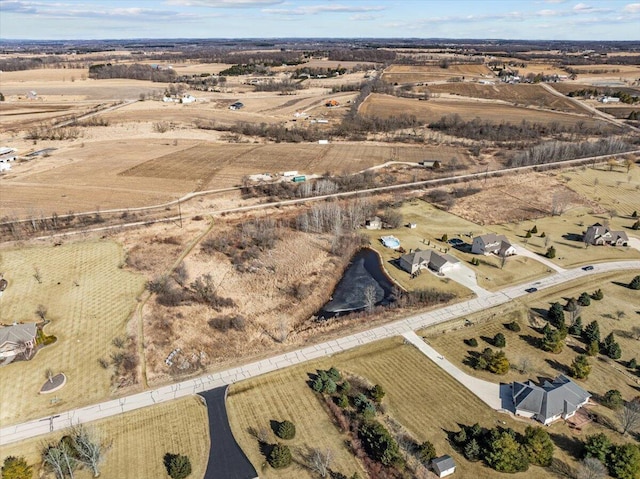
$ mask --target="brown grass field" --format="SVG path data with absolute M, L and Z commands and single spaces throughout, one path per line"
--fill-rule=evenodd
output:
M 474 83 L 450 83 L 446 84 L 440 84 L 427 87 L 430 93 L 444 93 L 466 97 L 499 100 L 516 104 L 522 106 L 531 106 L 565 112 L 583 114 L 588 112 L 568 99 L 564 99 L 552 94 L 546 90 L 541 85 L 531 84 L 504 84 L 486 85 Z
M 101 477 L 117 479 L 142 479 L 167 477 L 162 458 L 167 452 L 187 455 L 191 461 L 193 478 L 202 478 L 205 474 L 210 444 L 207 411 L 198 397 L 192 396 L 166 403 L 134 411 L 91 423 L 87 426 L 105 441 L 111 444 L 101 468 Z M 59 440 L 62 434 L 58 432 L 5 446 L 0 449 L 0 461 L 9 455 L 24 456 L 28 463 L 34 466 L 34 478 L 40 476 L 40 448 L 42 443 L 53 443 Z M 88 479 L 94 476 L 86 468 L 76 472 L 75 477 L 79 479 Z
M 537 347 L 535 341 L 542 336 L 537 330 L 545 322 L 541 319 L 529 321 L 528 308 L 538 311 L 546 311 L 554 301 L 564 304 L 567 297 L 578 297 L 584 290 L 590 293 L 600 287 L 604 293 L 604 300 L 592 301 L 590 306 L 582 308 L 580 315 L 584 326 L 595 320 L 599 322 L 601 338 L 613 331 L 622 349 L 622 362 L 640 356 L 639 341 L 628 336 L 631 327 L 637 324 L 638 293 L 616 283 L 628 283 L 637 271 L 602 275 L 587 281 L 574 281 L 555 288 L 536 293 L 509 305 L 464 317 L 476 325 L 468 327 L 448 325 L 431 332 L 427 330 L 422 333 L 435 349 L 467 373 L 487 380 L 505 382 L 554 377 L 560 373 L 567 373 L 567 369 L 577 354 L 584 352 L 584 345 L 579 338 L 568 336 L 563 351 L 558 354 L 546 352 Z M 629 400 L 638 395 L 637 388 L 638 377 L 633 375 L 622 365 L 599 354 L 598 358 L 590 358 L 592 371 L 587 380 L 578 382 L 591 392 L 601 395 L 612 388 L 620 390 L 624 398 Z M 492 347 L 490 341 L 497 332 L 502 332 L 506 339 L 505 352 L 513 367 L 505 376 L 497 376 L 485 371 L 476 371 L 463 363 L 469 351 L 481 351 L 487 347 Z M 519 322 L 522 330 L 518 333 L 507 330 L 503 325 L 514 320 Z M 523 373 L 516 369 L 525 357 L 529 362 L 529 372 Z M 477 348 L 470 348 L 462 340 L 476 337 L 479 344 Z M 624 311 L 624 317 L 619 320 L 614 318 L 616 311 Z M 565 313 L 566 322 L 570 323 L 570 313 Z
M 387 415 L 398 421 L 419 441 L 429 440 L 433 443 L 438 454 L 449 454 L 456 460 L 456 473 L 462 477 L 495 478 L 496 473 L 479 462 L 473 463 L 466 461 L 459 452 L 452 448 L 447 439 L 446 431 L 458 431 L 458 424 L 472 424 L 476 422 L 490 428 L 499 423 L 521 431 L 529 422 L 512 420 L 508 415 L 497 414 L 412 346 L 403 344 L 399 338 L 379 342 L 325 359 L 316 361 L 235 385 L 230 391 L 228 405 L 230 420 L 235 437 L 262 477 L 303 478 L 313 477 L 309 472 L 296 465 L 277 474 L 267 466 L 263 470 L 264 458 L 260 453 L 256 439 L 249 432 L 249 428 L 268 427 L 270 420 L 290 419 L 296 423 L 299 436 L 290 442 L 294 447 L 294 460 L 299 458 L 299 448 L 308 445 L 332 448 L 337 455 L 335 470 L 349 474 L 356 470 L 353 459 L 345 455 L 343 443 L 345 438 L 328 420 L 328 414 L 306 383 L 309 373 L 335 366 L 343 372 L 362 377 L 373 383 L 382 385 L 387 393 L 383 402 Z M 577 454 L 573 435 L 563 423 L 550 426 L 552 433 L 557 434 L 563 444 L 570 444 L 575 448 L 556 449 L 556 457 L 566 462 L 574 463 L 571 454 Z M 528 472 L 513 475 L 522 478 L 529 477 L 550 478 L 555 476 L 546 469 L 531 467 Z M 598 426 L 589 426 L 588 433 L 599 432 Z
M 360 112 L 366 116 L 386 118 L 404 114 L 413 115 L 420 121 L 427 123 L 437 121 L 443 116 L 455 113 L 467 121 L 477 118 L 488 121 L 498 123 L 505 122 L 518 123 L 524 120 L 534 123 L 558 122 L 563 125 L 574 125 L 580 122 L 591 126 L 600 123 L 585 116 L 572 115 L 564 113 L 545 111 L 483 101 L 459 100 L 447 100 L 439 99 L 427 101 L 423 101 L 378 94 L 371 94 L 360 107 Z
M 382 245 L 379 240 L 380 236 L 392 234 L 399 239 L 405 250 L 435 248 L 438 252 L 448 248 L 448 253 L 456 257 L 465 265 L 473 269 L 476 273 L 478 283 L 481 287 L 491 290 L 496 290 L 506 285 L 533 280 L 546 275 L 548 267 L 527 257 L 516 256 L 509 259 L 503 268 L 500 267 L 500 260 L 493 256 L 482 257 L 480 266 L 471 266 L 470 261 L 475 255 L 459 251 L 440 241 L 443 234 L 447 234 L 450 239 L 458 237 L 470 243 L 472 239 L 463 235 L 471 234 L 475 236 L 489 232 L 485 228 L 452 214 L 439 209 L 421 200 L 416 199 L 404 204 L 400 210 L 404 223 L 416 223 L 417 227 L 413 230 L 403 226 L 399 228 L 381 231 L 363 230 L 371 239 L 372 247 L 382 256 L 384 267 L 393 279 L 405 288 L 411 290 L 431 287 L 451 291 L 461 298 L 468 296 L 471 291 L 451 280 L 443 279 L 427 271 L 412 280 L 409 274 L 390 262 L 398 258 L 401 254 Z
M 393 65 L 387 68 L 382 75 L 382 79 L 388 83 L 396 83 L 400 84 L 409 83 L 435 81 L 443 81 L 453 77 L 470 77 L 474 78 L 485 77 L 495 77 L 492 71 L 485 65 L 471 64 L 453 64 L 445 69 L 435 65 L 418 66 L 402 65 Z
M 135 298 L 142 290 L 145 278 L 119 268 L 124 260 L 123 250 L 116 243 L 107 241 L 88 241 L 53 247 L 27 247 L 0 250 L 0 269 L 10 284 L 1 299 L 0 320 L 6 324 L 23 321 L 34 322 L 38 319 L 35 313 L 40 304 L 48 309 L 47 318 L 52 322 L 45 327 L 45 332 L 58 338 L 57 342 L 42 349 L 29 361 L 18 361 L 0 369 L 0 424 L 4 426 L 99 401 L 110 395 L 110 372 L 100 367 L 97 359 L 108 358 L 113 348 L 111 342 L 115 337 L 127 335 L 126 322 L 135 305 Z M 49 367 L 56 374 L 62 371 L 68 377 L 67 385 L 56 395 L 60 402 L 50 405 L 50 397 L 37 394 L 46 378 L 44 373 Z M 41 276 L 41 285 L 33 276 L 37 268 Z
M 611 115 L 615 118 L 620 119 L 627 119 L 632 112 L 640 112 L 640 106 L 616 106 L 598 107 L 598 110 L 604 113 Z

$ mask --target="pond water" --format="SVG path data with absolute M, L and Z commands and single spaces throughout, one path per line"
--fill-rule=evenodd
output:
M 318 313 L 318 319 L 325 319 L 366 309 L 368 302 L 373 301 L 377 305 L 385 305 L 392 301 L 393 284 L 382 268 L 378 254 L 373 250 L 366 248 L 356 253 L 352 259 L 342 278 L 334 291 L 332 298 Z

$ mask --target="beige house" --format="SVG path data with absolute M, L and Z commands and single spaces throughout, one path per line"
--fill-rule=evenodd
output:
M 0 327 L 0 358 L 15 356 L 25 351 L 34 349 L 36 342 L 37 327 L 35 323 L 26 323 L 24 324 L 15 324 L 8 326 Z
M 613 231 L 598 223 L 588 227 L 583 237 L 584 242 L 593 245 L 627 246 L 629 241 L 627 234 L 623 231 Z
M 404 255 L 400 258 L 399 264 L 401 268 L 411 274 L 414 274 L 420 270 L 425 269 L 429 269 L 438 273 L 443 273 L 456 267 L 460 264 L 459 260 L 452 256 L 447 254 L 437 252 L 433 250 L 421 250 L 417 249 L 411 253 Z
M 499 235 L 492 233 L 474 237 L 472 245 L 472 253 L 485 255 L 494 254 L 503 257 L 517 254 L 515 248 L 507 239 L 504 235 Z

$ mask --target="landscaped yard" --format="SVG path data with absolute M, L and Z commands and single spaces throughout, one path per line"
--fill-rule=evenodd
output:
M 599 287 L 605 294 L 601 301 L 592 300 L 590 306 L 582 308 L 580 315 L 584 326 L 596 319 L 599 323 L 601 340 L 612 331 L 621 347 L 624 364 L 633 357 L 640 358 L 640 342 L 627 334 L 638 321 L 637 306 L 640 302 L 640 293 L 619 284 L 629 282 L 636 273 L 607 273 L 581 282 L 575 281 L 559 287 L 535 293 L 520 301 L 472 315 L 466 318 L 476 325 L 464 327 L 459 323 L 457 330 L 445 330 L 446 326 L 420 332 L 436 350 L 467 373 L 494 382 L 507 382 L 554 377 L 561 373 L 567 373 L 567 368 L 578 354 L 584 352 L 584 344 L 578 337 L 568 336 L 563 350 L 559 355 L 544 351 L 537 346 L 537 340 L 542 337 L 539 327 L 533 327 L 529 319 L 534 317 L 536 313 L 548 310 L 551 304 L 557 301 L 564 305 L 569 297 L 577 297 L 584 291 L 591 293 Z M 586 381 L 576 381 L 591 392 L 601 395 L 611 389 L 618 389 L 627 400 L 637 396 L 637 386 L 638 376 L 631 373 L 622 365 L 601 355 L 589 359 L 593 367 L 590 375 Z M 487 347 L 495 349 L 490 340 L 499 332 L 503 333 L 506 339 L 505 353 L 513 367 L 506 375 L 498 376 L 486 371 L 477 371 L 465 364 L 470 352 L 480 352 Z M 516 320 L 521 327 L 521 332 L 512 332 L 503 325 Z M 477 338 L 478 346 L 473 348 L 465 344 L 464 339 Z M 519 371 L 525 358 L 528 362 L 526 372 Z M 570 313 L 565 312 L 567 325 L 570 321 Z M 617 311 L 624 314 L 617 320 Z M 533 308 L 533 313 L 529 315 L 528 308 Z M 543 321 L 539 320 L 536 326 L 542 325 Z
M 380 236 L 392 235 L 400 239 L 401 245 L 408 253 L 410 249 L 425 249 L 432 248 L 441 252 L 445 250 L 450 254 L 458 258 L 461 262 L 475 271 L 478 283 L 482 287 L 489 290 L 496 290 L 508 285 L 534 280 L 548 274 L 548 267 L 530 258 L 517 256 L 509 257 L 502 269 L 501 260 L 496 255 L 482 256 L 459 250 L 440 240 L 445 233 L 449 239 L 459 238 L 470 245 L 473 237 L 490 232 L 490 230 L 437 208 L 419 199 L 414 199 L 405 203 L 399 210 L 402 214 L 404 224 L 415 223 L 417 228 L 411 229 L 403 225 L 397 229 L 381 230 L 361 230 L 371 238 L 372 247 L 381 254 L 385 268 L 392 277 L 405 288 L 410 290 L 428 287 L 435 287 L 452 291 L 460 297 L 468 296 L 470 292 L 462 286 L 452 281 L 444 280 L 425 270 L 418 278 L 411 279 L 409 274 L 389 262 L 402 256 L 399 252 L 384 247 L 379 240 Z M 472 266 L 470 262 L 474 258 L 478 258 L 481 263 L 477 266 Z
M 640 259 L 640 251 L 629 247 L 591 246 L 586 247 L 582 240 L 582 234 L 591 224 L 609 221 L 611 229 L 624 231 L 630 236 L 637 236 L 637 232 L 627 228 L 634 222 L 630 219 L 616 217 L 612 218 L 604 214 L 593 214 L 591 209 L 583 207 L 578 207 L 558 216 L 549 216 L 519 223 L 496 225 L 490 227 L 494 232 L 506 235 L 510 240 L 522 244 L 526 242 L 526 247 L 533 252 L 543 255 L 552 244 L 556 250 L 556 257 L 550 260 L 563 267 L 573 267 L 589 263 L 616 260 L 631 260 Z M 535 224 L 538 232 L 530 238 L 525 237 L 528 230 L 532 229 Z M 640 206 L 640 194 L 637 202 Z M 540 237 L 544 231 L 546 237 Z
M 90 241 L 66 244 L 58 247 L 39 247 L 4 250 L 0 252 L 0 268 L 9 284 L 1 299 L 0 322 L 4 323 L 40 321 L 35 312 L 41 304 L 47 309 L 46 318 L 51 321 L 44 329 L 45 333 L 57 336 L 57 342 L 42 349 L 29 361 L 16 361 L 0 369 L 0 422 L 2 426 L 16 423 L 99 401 L 111 395 L 110 371 L 102 368 L 97 361 L 102 358 L 107 359 L 114 350 L 112 339 L 127 336 L 126 321 L 136 304 L 135 299 L 144 286 L 144 278 L 120 268 L 124 261 L 123 251 L 117 243 L 106 241 Z M 42 396 L 37 393 L 46 379 L 45 372 L 49 368 L 55 374 L 62 372 L 68 377 L 66 386 L 55 394 Z
M 102 437 L 104 441 L 111 444 L 106 454 L 101 471 L 101 477 L 119 479 L 168 478 L 163 462 L 163 456 L 167 453 L 187 455 L 190 459 L 193 471 L 190 477 L 197 479 L 202 478 L 206 469 L 210 443 L 206 408 L 198 397 L 189 397 L 123 414 L 89 424 L 90 428 Z M 64 433 L 58 432 L 1 447 L 0 462 L 8 455 L 24 456 L 29 464 L 34 465 L 34 478 L 38 476 L 41 445 L 57 442 Z M 94 476 L 86 469 L 75 474 L 75 479 L 88 479 Z

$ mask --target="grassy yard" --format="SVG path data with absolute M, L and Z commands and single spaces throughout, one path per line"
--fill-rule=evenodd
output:
M 210 443 L 206 408 L 198 398 L 190 397 L 127 413 L 91 423 L 90 427 L 106 441 L 111 441 L 111 446 L 106 455 L 101 471 L 101 477 L 107 478 L 128 479 L 163 478 L 167 477 L 162 458 L 167 452 L 186 455 L 190 458 L 193 471 L 191 477 L 195 479 L 202 478 L 206 469 Z M 44 443 L 53 443 L 59 440 L 62 434 L 60 432 L 1 447 L 0 452 L 0 462 L 8 455 L 24 456 L 30 465 L 34 465 L 34 478 L 39 476 L 40 460 L 39 447 Z M 75 479 L 88 479 L 94 476 L 87 469 L 76 472 Z
M 523 222 L 498 225 L 492 225 L 491 229 L 497 233 L 506 235 L 510 240 L 520 244 L 525 244 L 528 249 L 539 254 L 544 254 L 549 246 L 553 245 L 556 249 L 556 256 L 552 261 L 562 267 L 573 267 L 590 263 L 614 260 L 640 259 L 640 252 L 629 247 L 590 246 L 586 248 L 582 240 L 582 235 L 587 227 L 597 222 L 603 224 L 608 220 L 612 229 L 625 231 L 630 236 L 637 236 L 637 232 L 626 228 L 633 223 L 630 219 L 617 217 L 611 218 L 607 215 L 601 214 L 593 214 L 590 208 L 580 207 L 571 210 L 560 216 L 551 216 Z M 527 231 L 536 225 L 538 233 L 529 238 L 524 238 Z M 637 200 L 640 207 L 640 193 Z M 541 237 L 542 231 L 547 236 Z
M 495 290 L 508 285 L 532 280 L 547 275 L 547 266 L 530 258 L 516 256 L 509 258 L 502 269 L 497 256 L 480 256 L 458 250 L 439 240 L 445 233 L 449 239 L 459 238 L 470 244 L 473 236 L 490 232 L 490 230 L 462 218 L 439 209 L 419 199 L 412 199 L 400 208 L 404 223 L 416 223 L 416 228 L 412 229 L 402 226 L 396 229 L 384 230 L 363 230 L 371 239 L 372 247 L 381 253 L 387 272 L 406 289 L 418 289 L 428 287 L 437 287 L 455 292 L 460 298 L 471 294 L 466 288 L 451 281 L 447 284 L 435 275 L 424 273 L 412 280 L 409 274 L 390 262 L 400 257 L 400 253 L 384 247 L 379 240 L 381 236 L 392 235 L 397 237 L 406 251 L 418 248 L 422 249 L 433 248 L 441 252 L 445 250 L 469 267 L 475 270 L 478 282 L 481 287 L 491 290 Z M 473 266 L 469 263 L 476 256 L 481 262 L 479 266 Z
M 537 347 L 536 341 L 542 337 L 538 327 L 533 327 L 530 320 L 529 307 L 535 312 L 547 311 L 551 303 L 557 301 L 565 305 L 566 298 L 579 296 L 582 291 L 592 292 L 599 287 L 605 293 L 602 301 L 592 301 L 590 306 L 583 308 L 580 315 L 584 326 L 594 320 L 598 320 L 602 339 L 613 330 L 622 350 L 622 360 L 627 361 L 633 357 L 640 358 L 640 343 L 627 334 L 631 327 L 638 324 L 639 315 L 637 306 L 640 302 L 640 294 L 616 283 L 630 281 L 635 273 L 617 273 L 604 275 L 591 279 L 586 283 L 573 282 L 551 290 L 546 290 L 526 297 L 525 301 L 512 303 L 508 306 L 486 311 L 467 317 L 474 325 L 466 327 L 461 326 L 453 330 L 441 329 L 422 332 L 432 346 L 448 359 L 468 373 L 492 381 L 510 382 L 516 380 L 548 378 L 567 372 L 567 368 L 578 353 L 582 353 L 584 345 L 579 338 L 568 336 L 564 350 L 558 354 L 546 352 Z M 621 364 L 600 355 L 596 358 L 591 358 L 592 371 L 587 381 L 577 381 L 591 392 L 601 395 L 611 389 L 618 389 L 627 400 L 638 395 L 636 382 L 640 379 L 633 375 Z M 485 371 L 476 371 L 464 364 L 469 351 L 481 351 L 486 347 L 493 347 L 490 340 L 497 332 L 502 332 L 506 338 L 505 352 L 512 365 L 518 367 L 525 358 L 529 361 L 528 372 L 523 373 L 513 368 L 505 376 L 497 376 Z M 511 332 L 503 324 L 516 320 L 522 328 L 520 332 Z M 474 336 L 478 341 L 478 348 L 468 347 L 463 341 Z M 622 311 L 625 315 L 619 320 L 614 318 L 616 311 Z M 564 314 L 569 324 L 569 313 Z M 542 325 L 542 320 L 535 325 Z
M 47 310 L 47 317 L 51 322 L 45 328 L 45 332 L 58 338 L 57 342 L 42 349 L 29 361 L 17 361 L 0 369 L 0 425 L 6 425 L 99 401 L 110 395 L 110 372 L 99 365 L 98 358 L 108 358 L 114 347 L 110 344 L 115 337 L 126 335 L 126 320 L 135 306 L 135 299 L 144 286 L 144 278 L 119 268 L 123 261 L 123 251 L 117 243 L 105 241 L 91 241 L 67 244 L 57 247 L 40 247 L 4 250 L 0 252 L 0 268 L 9 284 L 0 301 L 0 322 L 7 324 L 14 322 L 35 322 L 37 305 L 43 305 Z M 50 397 L 37 394 L 46 379 L 45 372 L 48 368 L 55 374 L 62 372 L 67 376 L 67 385 L 55 395 L 58 401 L 52 406 Z M 34 278 L 35 270 L 39 271 L 41 284 Z

